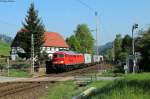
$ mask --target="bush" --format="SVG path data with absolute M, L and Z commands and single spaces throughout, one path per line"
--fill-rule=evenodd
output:
M 115 67 L 113 71 L 115 73 L 124 73 L 124 67 L 123 66 L 119 66 L 119 65 Z

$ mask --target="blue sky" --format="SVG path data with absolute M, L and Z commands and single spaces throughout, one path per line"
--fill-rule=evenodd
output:
M 84 23 L 88 25 L 91 30 L 95 30 L 95 20 L 94 11 L 98 11 L 99 14 L 98 19 L 99 24 L 98 26 L 99 30 L 98 39 L 98 44 L 101 45 L 113 40 L 115 37 L 115 35 L 119 33 L 123 35 L 127 34 L 131 34 L 131 28 L 134 23 L 138 23 L 139 25 L 139 29 L 145 27 L 147 27 L 150 22 L 150 0 L 80 0 L 90 6 L 93 10 L 88 9 L 87 7 L 83 5 L 77 0 L 13 0 L 16 2 L 0 2 L 0 33 L 8 35 L 14 37 L 16 33 L 22 26 L 22 22 L 24 22 L 24 19 L 27 14 L 28 7 L 30 6 L 31 2 L 34 2 L 36 9 L 38 9 L 39 13 L 38 13 L 42 20 L 45 26 L 47 31 L 53 31 L 58 32 L 63 36 L 66 38 L 73 34 L 73 32 L 76 28 L 77 25 L 80 24 Z M 92 33 L 95 38 L 95 32 L 92 32 Z

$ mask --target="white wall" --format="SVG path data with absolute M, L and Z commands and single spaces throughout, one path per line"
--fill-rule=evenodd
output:
M 50 55 L 47 55 L 51 58 L 52 58 L 52 54 L 57 51 L 65 50 L 69 50 L 69 48 L 65 48 L 55 47 L 41 47 L 41 53 L 45 51 L 45 52 Z

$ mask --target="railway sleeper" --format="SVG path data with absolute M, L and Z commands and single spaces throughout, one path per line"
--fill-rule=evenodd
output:
M 11 88 L 8 90 L 4 91 L 0 93 L 0 97 L 1 97 L 15 93 L 29 89 L 40 86 L 40 84 L 26 84 L 28 85 L 24 85 L 17 87 Z

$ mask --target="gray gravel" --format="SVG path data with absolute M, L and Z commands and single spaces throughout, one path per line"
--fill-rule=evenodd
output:
M 122 77 L 89 77 L 83 76 L 79 76 L 74 78 L 76 80 L 81 80 L 85 81 L 90 80 L 110 80 L 108 81 L 114 80 Z
M 10 77 L 0 76 L 0 82 L 7 82 L 14 81 L 18 79 L 20 79 L 15 77 Z

